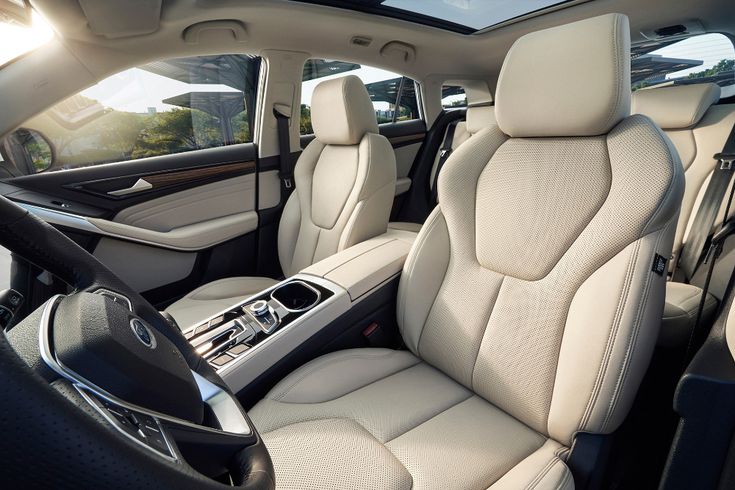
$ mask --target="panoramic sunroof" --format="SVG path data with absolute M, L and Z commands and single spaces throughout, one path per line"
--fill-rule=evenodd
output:
M 502 23 L 506 21 L 568 2 L 573 0 L 295 0 L 307 3 L 312 3 L 366 12 L 400 19 L 468 34 Z
M 406 11 L 461 25 L 476 30 L 480 30 L 526 14 L 566 2 L 557 0 L 385 0 L 380 5 Z

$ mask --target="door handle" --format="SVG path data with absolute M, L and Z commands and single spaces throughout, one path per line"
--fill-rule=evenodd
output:
M 142 178 L 139 178 L 131 187 L 110 191 L 106 194 L 114 196 L 122 196 L 143 191 L 148 190 L 153 188 L 153 185 L 149 182 Z

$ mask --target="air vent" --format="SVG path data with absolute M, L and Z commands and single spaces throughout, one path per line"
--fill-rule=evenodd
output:
M 372 38 L 361 36 L 355 36 L 350 40 L 350 44 L 362 47 L 369 47 L 372 42 Z

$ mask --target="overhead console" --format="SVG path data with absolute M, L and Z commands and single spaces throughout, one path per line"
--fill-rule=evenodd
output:
M 390 231 L 385 234 L 354 246 L 309 267 L 298 274 L 208 319 L 185 333 L 192 345 L 218 372 L 233 390 L 237 392 L 273 365 L 344 314 L 379 288 L 397 277 L 401 271 L 413 239 L 412 234 Z

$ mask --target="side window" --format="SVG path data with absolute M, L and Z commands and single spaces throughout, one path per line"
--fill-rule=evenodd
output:
M 463 87 L 456 85 L 442 85 L 442 98 L 441 103 L 443 108 L 466 107 L 467 105 L 467 98 Z
M 14 173 L 22 175 L 158 156 L 241 143 L 251 142 L 260 58 L 246 55 L 213 55 L 158 61 L 118 73 L 67 99 L 28 121 L 0 142 L 0 150 L 8 163 L 12 162 Z
M 311 100 L 314 89 L 320 82 L 350 74 L 358 76 L 365 84 L 374 106 L 377 121 L 379 124 L 416 119 L 420 119 L 416 91 L 416 84 L 412 79 L 381 69 L 347 62 L 319 59 L 310 59 L 305 64 L 302 81 L 300 134 L 305 135 L 314 133 L 311 123 Z
M 631 65 L 633 91 L 643 88 L 664 85 L 681 85 L 711 82 L 720 85 L 723 98 L 735 95 L 735 49 L 731 40 L 722 34 L 709 33 L 672 41 L 654 41 L 633 46 Z

